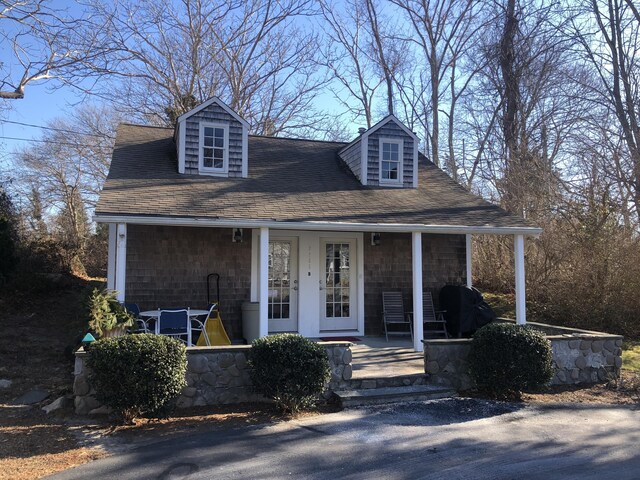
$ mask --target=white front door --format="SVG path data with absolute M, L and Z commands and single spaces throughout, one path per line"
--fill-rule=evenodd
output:
M 320 240 L 320 331 L 358 330 L 357 301 L 357 282 L 356 239 L 328 239 Z
M 269 241 L 269 256 L 268 263 L 269 267 L 268 278 L 268 327 L 269 333 L 284 332 L 298 332 L 298 245 L 297 238 L 275 238 Z

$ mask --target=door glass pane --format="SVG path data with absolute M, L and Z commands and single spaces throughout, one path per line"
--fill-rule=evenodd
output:
M 290 262 L 291 248 L 291 242 L 275 241 L 269 243 L 269 319 L 288 319 L 290 314 L 291 282 Z
M 326 256 L 325 260 L 326 270 L 326 279 L 325 300 L 326 314 L 327 318 L 349 317 L 350 305 L 350 244 L 335 243 L 326 245 Z

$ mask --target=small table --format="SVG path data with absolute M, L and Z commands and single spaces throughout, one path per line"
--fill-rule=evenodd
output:
M 145 323 L 152 321 L 157 321 L 159 317 L 161 309 L 155 310 L 143 311 L 138 315 L 141 317 L 145 317 L 148 319 Z M 209 310 L 195 309 L 189 309 L 188 312 L 190 320 L 198 317 L 205 316 L 209 314 Z M 191 337 L 191 322 L 189 322 L 187 337 L 189 340 Z M 204 329 L 204 321 L 200 324 L 202 328 L 198 328 L 197 330 Z M 187 341 L 188 346 L 194 346 Z M 157 327 L 157 323 L 155 333 L 158 334 Z
M 143 311 L 138 316 L 158 319 L 161 308 L 156 310 Z M 196 309 L 188 309 L 189 317 L 197 317 L 201 316 L 208 315 L 209 310 Z

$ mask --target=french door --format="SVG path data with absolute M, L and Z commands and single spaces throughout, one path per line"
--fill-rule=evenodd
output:
M 356 309 L 357 302 L 356 289 L 357 282 L 356 261 L 356 239 L 350 239 L 338 240 L 334 239 L 320 239 L 320 331 L 347 330 L 358 330 L 358 321 Z
M 268 319 L 269 333 L 284 332 L 298 332 L 298 280 L 297 275 L 298 247 L 297 238 L 284 238 L 282 239 L 274 239 L 269 242 L 269 254 L 268 263 L 269 267 L 268 278 Z

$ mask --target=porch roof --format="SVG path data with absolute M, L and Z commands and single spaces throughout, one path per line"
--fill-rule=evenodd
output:
M 400 231 L 417 230 L 447 233 L 505 233 L 538 234 L 541 230 L 530 223 L 468 192 L 422 155 L 419 161 L 419 188 L 411 189 L 363 186 L 336 154 L 346 143 L 254 136 L 249 137 L 249 178 L 227 178 L 182 174 L 178 173 L 173 129 L 123 124 L 119 127 L 110 171 L 96 208 L 96 221 L 103 222 L 231 226 L 381 231 Z

